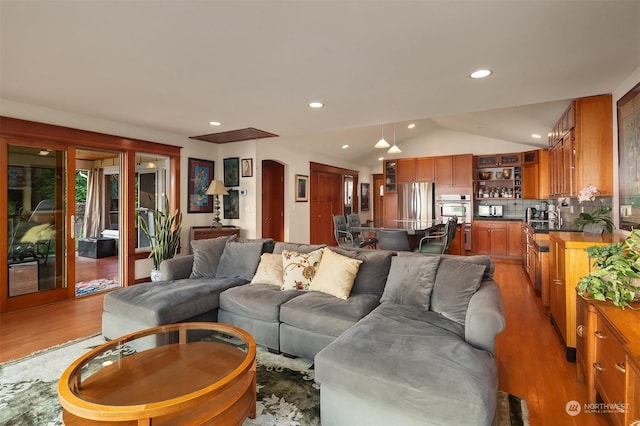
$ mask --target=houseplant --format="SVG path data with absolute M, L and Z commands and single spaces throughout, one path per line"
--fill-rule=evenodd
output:
M 631 302 L 638 299 L 640 283 L 640 229 L 635 229 L 623 242 L 601 246 L 593 246 L 585 249 L 594 262 L 594 270 L 578 281 L 578 291 L 583 296 L 601 301 L 610 300 L 614 305 L 622 308 L 629 307 Z
M 601 204 L 599 208 L 590 213 L 581 212 L 577 218 L 573 220 L 573 224 L 585 233 L 596 234 L 603 234 L 605 227 L 609 233 L 613 232 L 614 225 L 611 219 L 608 215 L 612 210 L 610 206 L 606 206 Z M 595 195 L 599 192 L 597 188 L 592 185 L 589 185 L 580 191 L 578 198 L 579 202 L 595 201 Z
M 150 241 L 151 249 L 149 257 L 153 259 L 153 269 L 151 275 L 151 281 L 161 281 L 160 267 L 161 261 L 173 258 L 176 254 L 179 246 L 182 227 L 182 213 L 177 209 L 173 214 L 169 214 L 170 211 L 168 198 L 164 196 L 164 210 L 161 211 L 157 209 L 153 210 L 153 222 L 154 228 L 150 231 L 149 224 L 145 221 L 140 219 L 139 224 L 144 233 Z

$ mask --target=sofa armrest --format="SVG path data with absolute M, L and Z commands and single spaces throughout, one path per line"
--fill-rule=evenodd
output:
M 478 290 L 471 299 L 468 306 L 465 322 L 465 340 L 472 345 L 478 348 L 494 353 L 495 349 L 495 338 L 505 328 L 504 305 L 500 290 L 496 282 L 492 280 L 484 280 L 481 284 Z
M 193 255 L 187 255 L 165 260 L 160 264 L 160 268 L 162 280 L 165 281 L 189 278 L 192 270 L 194 257 Z

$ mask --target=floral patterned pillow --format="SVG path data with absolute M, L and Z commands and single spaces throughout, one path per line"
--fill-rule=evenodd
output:
M 300 253 L 293 251 L 284 250 L 282 253 L 283 271 L 283 281 L 282 290 L 308 290 L 322 258 L 323 253 L 322 248 L 308 253 Z

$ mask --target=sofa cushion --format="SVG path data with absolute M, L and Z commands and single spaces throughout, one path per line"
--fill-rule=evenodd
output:
M 290 290 L 294 289 L 301 290 L 308 290 L 312 281 L 315 276 L 318 267 L 321 261 L 323 252 L 322 248 L 308 253 L 303 253 L 285 250 L 282 252 L 283 270 L 283 283 L 282 290 Z
M 486 267 L 482 265 L 462 261 L 452 258 L 443 258 L 440 262 L 435 279 L 435 283 L 432 294 L 431 301 L 431 309 L 464 326 L 468 306 L 471 298 L 478 289 Z
M 279 287 L 283 287 L 283 280 L 282 255 L 280 254 L 264 253 L 261 256 L 259 265 L 253 278 L 250 284 L 267 284 L 276 285 Z
M 483 275 L 483 280 L 489 280 L 493 278 L 493 273 L 495 269 L 495 266 L 489 256 L 485 255 L 464 256 L 443 254 L 430 254 L 426 253 L 406 252 L 402 251 L 397 253 L 398 256 L 418 257 L 421 256 L 432 256 L 442 258 L 450 258 L 458 260 L 464 262 L 481 265 L 487 266 Z
M 385 289 L 380 301 L 383 302 L 391 302 L 403 305 L 409 305 L 417 307 L 423 310 L 429 310 L 432 290 L 436 279 L 436 273 L 440 259 L 436 257 L 424 256 L 408 257 L 393 257 Z
M 263 248 L 263 241 L 249 241 L 241 242 L 229 240 L 226 245 L 220 259 L 216 273 L 216 277 L 233 277 L 242 278 L 250 281 L 254 276 L 259 263 Z
M 225 236 L 216 238 L 191 241 L 191 245 L 194 256 L 192 270 L 190 278 L 209 277 L 215 277 L 220 260 L 227 242 L 232 237 L 228 236 Z
M 324 248 L 321 262 L 310 285 L 310 290 L 326 293 L 345 300 L 349 297 L 355 278 L 362 263 L 362 260 L 355 259 L 341 255 L 327 248 Z
M 278 287 L 268 285 L 252 284 L 233 288 L 226 291 L 220 296 L 220 308 L 227 311 L 240 315 L 251 318 L 274 322 L 278 322 L 280 315 L 280 308 L 282 304 L 305 293 L 303 291 L 295 290 L 291 290 L 283 291 Z
M 384 302 L 315 356 L 315 377 L 321 386 L 359 396 L 362 400 L 373 401 L 390 409 L 403 411 L 407 416 L 419 419 L 428 419 L 428 424 L 490 424 L 494 412 L 497 389 L 497 371 L 494 359 L 490 353 L 473 347 L 464 341 L 464 330 L 461 325 L 431 311 L 424 311 L 415 307 Z M 393 394 L 393 399 L 384 397 Z
M 276 242 L 274 246 L 273 253 L 276 254 L 282 254 L 286 250 L 291 251 L 295 251 L 299 253 L 309 253 L 316 250 L 326 247 L 327 246 L 323 244 L 315 245 L 298 243 L 282 242 Z
M 363 261 L 359 268 L 352 290 L 352 294 L 376 294 L 379 298 L 383 294 L 392 259 L 394 252 L 386 250 L 354 249 L 349 249 L 334 247 L 329 248 L 339 254 Z
M 338 336 L 375 308 L 378 304 L 377 296 L 368 294 L 352 295 L 346 300 L 339 299 L 331 295 L 319 292 L 307 292 L 287 302 L 280 307 L 280 321 L 298 328 L 327 335 Z
M 257 239 L 241 238 L 236 238 L 235 241 L 242 242 L 260 242 L 263 244 L 262 249 L 262 253 L 273 253 L 275 242 L 272 238 L 261 238 Z
M 237 278 L 194 278 L 154 283 L 144 283 L 119 289 L 106 295 L 103 302 L 104 310 L 118 316 L 127 318 L 133 321 L 152 326 L 179 322 L 195 316 L 219 308 L 219 295 L 224 290 L 247 283 L 247 281 Z

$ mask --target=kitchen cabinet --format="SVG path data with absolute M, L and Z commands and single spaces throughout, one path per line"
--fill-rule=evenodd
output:
M 586 275 L 590 272 L 591 262 L 585 248 L 592 246 L 600 246 L 620 242 L 624 239 L 620 234 L 606 234 L 595 236 L 587 235 L 576 232 L 549 232 L 550 267 L 549 301 L 552 325 L 553 323 L 565 349 L 566 360 L 575 361 L 576 353 L 576 296 L 575 289 L 581 277 Z
M 611 166 L 613 162 L 612 137 L 612 100 L 611 95 L 602 95 L 574 100 L 555 126 L 549 138 L 550 152 L 550 196 L 566 196 L 575 197 L 581 189 L 590 184 L 598 188 L 601 196 L 613 196 L 613 172 Z
M 477 169 L 478 174 L 478 178 L 474 192 L 476 199 L 515 198 L 522 198 L 522 185 L 523 179 L 521 166 L 497 168 L 489 168 Z M 485 172 L 489 178 L 483 179 Z
M 448 249 L 448 254 L 457 255 L 465 255 L 464 232 L 464 225 L 460 223 L 457 227 L 455 236 Z
M 521 222 L 517 221 L 508 221 L 507 224 L 507 256 L 512 257 L 521 257 Z
M 545 199 L 549 198 L 550 191 L 549 166 L 549 150 L 535 150 L 523 153 L 524 160 L 522 168 L 522 198 L 527 199 Z
M 509 154 L 504 154 L 482 155 L 476 157 L 476 165 L 478 169 L 482 168 L 505 167 L 520 166 L 522 162 L 522 153 L 511 153 Z
M 636 310 L 616 308 L 612 303 L 587 300 L 578 295 L 576 309 L 577 329 L 577 378 L 585 383 L 587 390 L 587 403 L 594 404 L 601 401 L 610 413 L 599 415 L 607 415 L 611 423 L 618 425 L 630 425 L 640 421 L 640 378 L 639 369 L 640 313 Z M 621 410 L 610 410 L 617 404 Z
M 475 220 L 472 225 L 472 238 L 473 250 L 475 254 L 482 254 L 500 256 L 507 256 L 508 248 L 507 232 L 507 223 L 503 221 L 495 221 Z
M 397 201 L 397 193 L 393 192 L 385 192 L 383 199 L 383 227 L 389 227 L 393 228 L 397 227 L 398 206 Z
M 397 184 L 396 176 L 397 166 L 396 160 L 384 160 L 384 169 L 385 193 L 390 192 L 396 192 L 397 188 L 396 186 Z
M 435 164 L 435 176 L 436 188 L 453 187 L 463 187 L 471 190 L 473 183 L 473 156 L 470 154 L 464 154 L 460 155 L 433 157 Z
M 433 157 L 424 157 L 420 158 L 415 158 L 397 159 L 397 182 L 401 183 L 422 182 L 429 182 L 435 180 L 435 162 Z

